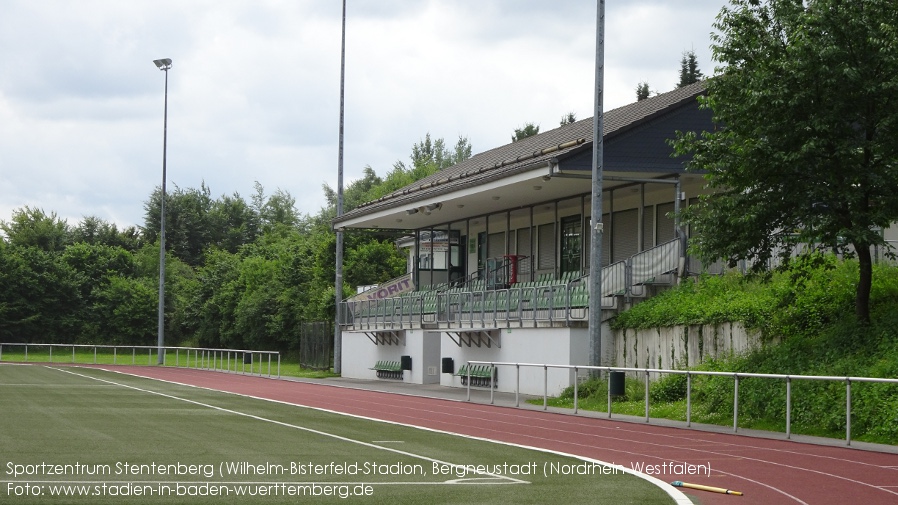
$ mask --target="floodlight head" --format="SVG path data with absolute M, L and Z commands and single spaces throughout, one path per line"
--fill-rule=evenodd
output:
M 170 58 L 163 58 L 165 59 L 161 59 L 153 60 L 154 64 L 161 70 L 168 70 L 170 67 L 171 69 L 172 61 Z

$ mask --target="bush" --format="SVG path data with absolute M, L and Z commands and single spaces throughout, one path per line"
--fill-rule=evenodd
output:
M 898 267 L 875 264 L 871 297 L 871 325 L 858 324 L 854 314 L 854 293 L 859 269 L 855 261 L 843 261 L 827 255 L 813 254 L 798 259 L 766 277 L 746 277 L 735 275 L 702 278 L 695 282 L 687 282 L 618 316 L 613 325 L 616 329 L 738 321 L 750 327 L 759 328 L 765 337 L 775 337 L 781 344 L 762 347 L 749 354 L 706 361 L 698 368 L 702 370 L 802 375 L 898 377 L 898 311 L 893 310 L 898 302 Z M 798 433 L 844 437 L 846 424 L 845 402 L 846 388 L 844 381 L 831 382 L 792 380 L 792 430 Z M 853 382 L 852 387 L 852 438 L 890 444 L 898 443 L 898 384 L 886 384 Z M 785 429 L 785 382 L 743 377 L 739 383 L 739 426 L 769 429 Z M 734 382 L 730 377 L 693 376 L 692 393 L 694 412 L 706 422 L 732 422 Z M 683 401 L 686 390 L 686 375 L 671 375 L 655 381 L 650 390 L 650 401 L 659 403 Z M 641 381 L 626 390 L 641 400 Z
M 650 402 L 672 402 L 686 399 L 688 378 L 685 374 L 672 374 L 655 381 L 650 386 Z

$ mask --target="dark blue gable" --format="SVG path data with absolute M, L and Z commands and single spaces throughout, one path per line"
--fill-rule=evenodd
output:
M 604 150 L 604 170 L 618 172 L 654 172 L 677 173 L 684 171 L 684 164 L 690 157 L 671 157 L 673 150 L 667 141 L 676 137 L 675 131 L 712 131 L 714 127 L 711 110 L 700 110 L 695 102 L 606 139 Z M 570 157 L 559 159 L 559 170 L 591 172 L 592 158 L 592 148 L 590 143 L 589 146 L 578 152 L 573 153 Z

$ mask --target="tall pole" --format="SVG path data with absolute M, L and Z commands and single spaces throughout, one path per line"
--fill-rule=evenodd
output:
M 163 149 L 162 170 L 161 202 L 160 231 L 160 262 L 158 308 L 158 334 L 157 343 L 158 347 L 157 362 L 160 366 L 164 364 L 164 328 L 165 280 L 165 209 L 166 187 L 166 162 L 167 140 L 167 93 L 168 71 L 171 67 L 171 59 L 163 59 L 161 60 L 153 60 L 157 67 L 165 72 L 164 115 Z
M 346 0 L 342 1 L 342 29 L 341 52 L 340 97 L 338 155 L 338 171 L 336 213 L 337 219 L 343 215 L 343 168 L 344 134 L 345 55 L 346 37 Z M 336 230 L 335 304 L 334 347 L 334 374 L 341 374 L 342 347 L 341 312 L 343 277 L 343 231 L 339 226 Z
M 602 359 L 610 353 L 608 342 L 603 342 L 601 313 L 602 309 L 602 252 L 603 230 L 602 216 L 603 168 L 603 95 L 604 71 L 604 32 L 605 0 L 598 0 L 597 12 L 594 115 L 593 122 L 593 144 L 591 218 L 590 282 L 591 292 L 589 304 L 589 365 L 596 366 L 608 364 L 607 359 Z

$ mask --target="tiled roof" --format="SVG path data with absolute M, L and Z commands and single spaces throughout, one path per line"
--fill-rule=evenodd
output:
M 559 157 L 593 141 L 593 118 L 588 118 L 499 147 L 477 154 L 462 162 L 431 175 L 381 198 L 364 204 L 344 214 L 337 222 L 385 209 L 421 200 L 434 196 L 505 177 L 537 165 L 545 164 L 547 160 Z M 606 142 L 615 136 L 663 114 L 673 107 L 691 102 L 706 89 L 702 81 L 694 84 L 608 111 L 604 113 L 604 135 Z

